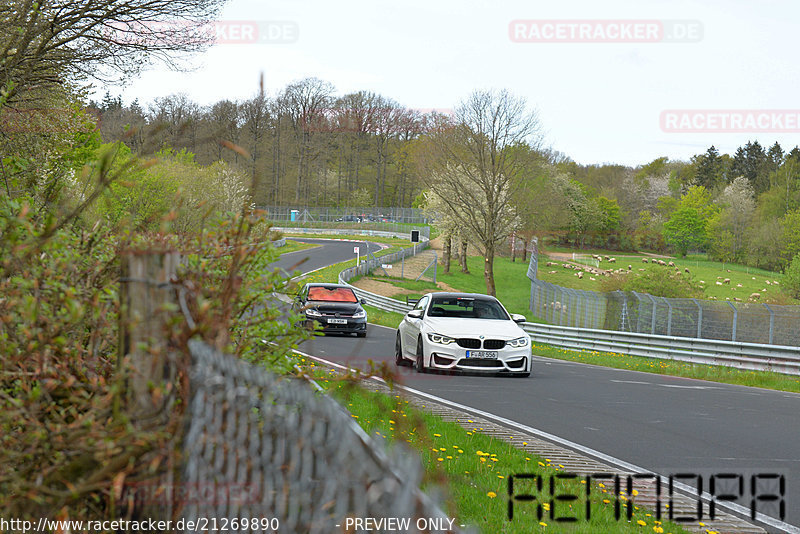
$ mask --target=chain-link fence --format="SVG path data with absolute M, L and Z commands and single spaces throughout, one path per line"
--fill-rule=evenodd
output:
M 661 335 L 768 344 L 800 346 L 800 306 L 786 306 L 752 303 L 719 302 L 695 299 L 654 297 L 648 294 L 618 291 L 606 293 L 566 288 L 535 279 L 531 284 L 530 309 L 535 316 L 555 325 Z
M 413 230 L 419 231 L 421 235 L 429 239 L 431 219 L 421 210 L 416 208 L 370 208 L 300 207 L 296 208 L 288 207 L 263 206 L 259 208 L 265 212 L 265 218 L 277 226 L 285 228 L 293 227 L 298 228 L 321 228 L 345 230 L 349 229 L 363 231 L 379 231 L 408 234 Z
M 190 347 L 192 361 L 181 485 L 192 488 L 205 487 L 213 499 L 197 499 L 183 503 L 181 514 L 185 524 L 195 520 L 196 531 L 203 530 L 204 519 L 216 518 L 215 528 L 209 521 L 204 528 L 250 532 L 305 532 L 318 533 L 347 531 L 346 518 L 408 518 L 408 531 L 417 532 L 417 518 L 426 518 L 425 525 L 429 528 L 437 518 L 448 524 L 440 508 L 418 489 L 423 472 L 418 458 L 397 447 L 387 452 L 367 435 L 335 401 L 314 391 L 308 383 L 274 376 L 265 369 L 219 353 L 203 343 L 192 341 Z

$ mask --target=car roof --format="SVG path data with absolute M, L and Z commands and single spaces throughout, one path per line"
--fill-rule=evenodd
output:
M 344 288 L 353 289 L 349 285 L 334 283 L 309 283 L 305 285 L 310 288 L 311 287 L 322 287 L 330 289 L 331 288 Z
M 476 293 L 445 292 L 432 292 L 425 295 L 425 296 L 438 297 L 468 298 L 478 299 L 495 300 L 497 301 L 496 297 L 488 295 Z

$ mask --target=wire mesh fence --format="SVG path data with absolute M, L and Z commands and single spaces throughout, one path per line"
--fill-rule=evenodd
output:
M 566 288 L 535 279 L 531 284 L 530 309 L 533 314 L 551 324 L 576 327 L 717 340 L 795 346 L 800 346 L 800 306 L 783 306 L 760 303 L 719 302 L 695 299 L 657 297 L 632 291 L 628 292 L 618 291 L 606 293 Z
M 426 238 L 430 236 L 429 226 L 432 222 L 428 214 L 417 208 L 409 208 L 387 207 L 382 208 L 346 207 L 301 207 L 263 206 L 258 208 L 265 212 L 265 218 L 279 226 L 287 227 L 344 228 L 410 233 L 411 229 L 419 230 Z
M 222 522 L 229 523 L 227 530 L 246 532 L 300 532 L 321 533 L 346 531 L 346 518 L 384 517 L 407 518 L 410 532 L 417 532 L 417 518 L 425 518 L 424 524 L 429 528 L 437 518 L 446 526 L 446 517 L 436 503 L 418 489 L 423 473 L 419 458 L 396 447 L 388 451 L 368 436 L 335 401 L 314 391 L 308 383 L 276 377 L 265 369 L 219 353 L 202 342 L 191 341 L 190 348 L 192 362 L 182 478 L 181 483 L 187 487 L 207 487 L 212 499 L 197 499 L 183 503 L 181 515 L 186 526 L 191 522 L 199 528 L 185 532 L 201 531 L 205 519 L 216 518 L 217 528 L 222 528 Z

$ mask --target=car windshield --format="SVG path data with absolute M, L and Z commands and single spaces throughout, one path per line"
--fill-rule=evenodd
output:
M 428 315 L 432 317 L 467 318 L 506 320 L 510 319 L 508 315 L 499 303 L 493 300 L 477 298 L 453 297 L 433 297 L 429 310 Z
M 319 301 L 356 303 L 358 300 L 356 296 L 352 290 L 348 288 L 336 287 L 310 287 L 308 294 L 308 300 Z

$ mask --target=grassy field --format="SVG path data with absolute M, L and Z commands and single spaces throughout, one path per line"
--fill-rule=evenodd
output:
M 555 488 L 556 493 L 578 496 L 574 502 L 554 505 L 545 483 L 541 494 L 529 483 L 517 482 L 516 493 L 535 493 L 542 503 L 540 518 L 534 503 L 516 502 L 513 520 L 508 520 L 508 477 L 520 473 L 538 475 L 548 482 L 553 475 L 564 474 L 563 468 L 546 458 L 536 456 L 501 440 L 482 434 L 480 427 L 466 428 L 413 408 L 400 397 L 365 391 L 351 383 L 333 379 L 335 374 L 317 369 L 318 382 L 340 401 L 364 430 L 372 436 L 385 439 L 393 446 L 402 442 L 420 455 L 426 475 L 422 485 L 425 490 L 437 486 L 446 488 L 445 514 L 486 533 L 502 532 L 506 533 L 555 532 L 592 533 L 664 532 L 677 534 L 687 532 L 675 524 L 655 520 L 651 512 L 622 496 L 620 500 L 623 517 L 615 519 L 613 490 L 597 485 L 592 487 L 589 498 L 591 509 L 590 518 L 586 516 L 586 487 L 579 477 L 571 480 L 557 480 Z M 554 516 L 576 518 L 576 522 L 569 524 L 553 521 Z M 624 517 L 629 507 L 633 507 L 631 520 Z M 313 368 L 311 362 L 300 362 Z
M 734 264 L 726 264 L 709 260 L 703 255 L 691 255 L 686 258 L 662 258 L 667 262 L 672 261 L 683 274 L 692 277 L 704 286 L 704 299 L 733 301 L 736 297 L 746 302 L 752 293 L 762 294 L 757 302 L 790 303 L 798 303 L 797 299 L 791 299 L 780 288 L 782 274 Z M 601 291 L 601 282 L 605 277 L 585 274 L 582 279 L 577 278 L 576 271 L 562 267 L 565 261 L 549 257 L 543 253 L 539 262 L 538 276 L 541 280 L 568 288 Z M 617 254 L 615 263 L 601 261 L 599 269 L 627 269 L 629 264 L 636 273 L 648 266 L 643 263 L 643 258 L 653 259 L 645 255 Z M 580 253 L 604 255 L 603 251 L 589 250 Z M 558 265 L 547 266 L 548 261 L 554 262 Z M 730 283 L 724 283 L 724 279 L 730 279 Z M 689 269 L 689 274 L 685 274 L 685 269 Z M 666 266 L 662 269 L 673 269 Z

